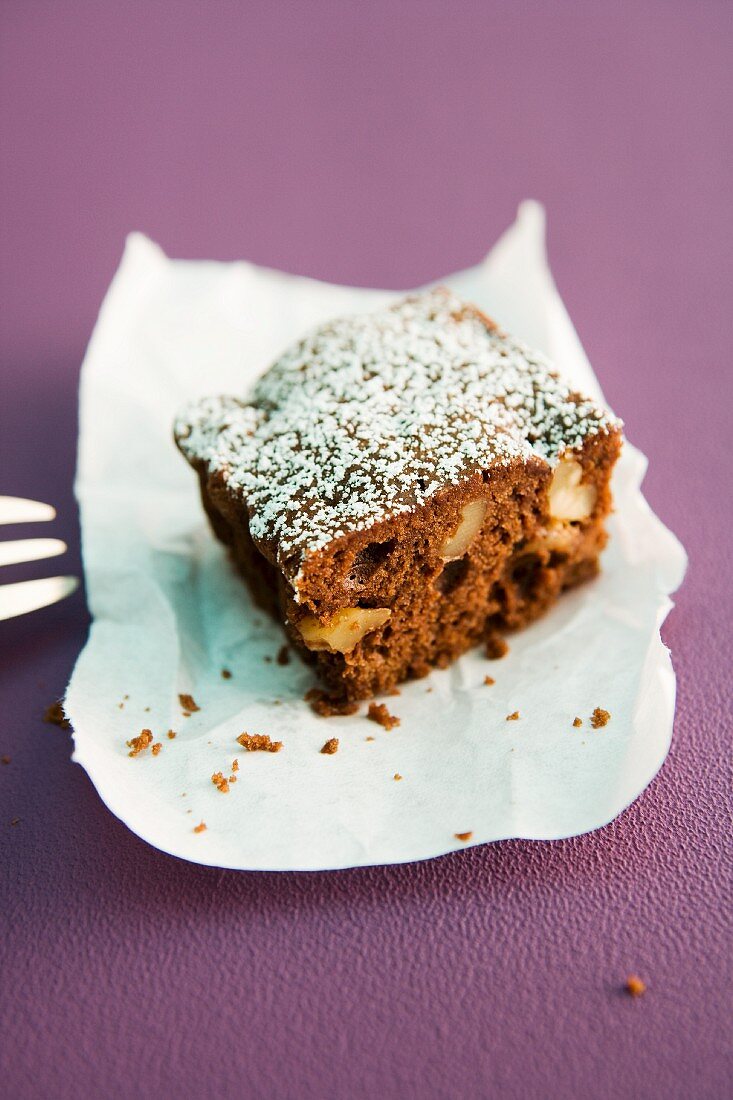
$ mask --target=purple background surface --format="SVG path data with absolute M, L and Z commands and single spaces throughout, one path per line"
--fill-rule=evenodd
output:
M 608 396 L 651 461 L 646 487 L 649 501 L 689 548 L 691 569 L 664 630 L 679 676 L 679 703 L 673 750 L 659 777 L 629 811 L 598 834 L 560 843 L 502 843 L 411 866 L 324 874 L 245 874 L 188 866 L 147 847 L 110 816 L 70 754 L 70 735 L 39 720 L 45 704 L 62 692 L 89 625 L 82 597 L 0 627 L 0 751 L 13 759 L 0 769 L 1 912 L 0 1090 L 12 1097 L 643 1097 L 731 1096 L 731 784 L 730 780 L 731 454 L 733 243 L 730 218 L 732 6 L 724 3 L 198 3 L 5 2 L 0 10 L 1 310 L 0 490 L 54 502 L 60 515 L 47 531 L 71 543 L 63 568 L 81 569 L 73 494 L 78 369 L 98 308 L 130 228 L 145 230 L 173 255 L 247 259 L 336 281 L 404 288 L 476 261 L 512 219 L 518 200 L 533 195 L 548 205 L 550 256 L 558 283 Z M 633 1002 L 620 988 L 631 970 L 649 983 L 648 995 Z M 56 563 L 4 570 L 4 579 L 45 575 Z

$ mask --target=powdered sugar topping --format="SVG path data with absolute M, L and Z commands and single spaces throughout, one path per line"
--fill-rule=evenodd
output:
M 226 396 L 203 399 L 186 409 L 176 422 L 177 442 L 190 462 L 225 477 L 229 489 L 242 497 L 250 512 L 250 531 L 257 543 L 270 543 L 279 566 L 294 581 L 305 557 L 341 536 L 417 506 L 434 493 L 481 470 L 534 455 L 552 463 L 564 449 L 579 447 L 586 437 L 619 425 L 605 409 L 574 394 L 554 373 L 546 359 L 486 323 L 485 318 L 440 287 L 376 313 L 342 318 L 311 332 L 282 356 L 258 382 L 249 400 Z

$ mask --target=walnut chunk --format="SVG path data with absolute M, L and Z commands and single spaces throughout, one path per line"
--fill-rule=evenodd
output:
M 594 486 L 582 483 L 583 470 L 580 464 L 572 458 L 562 458 L 555 468 L 550 486 L 548 500 L 550 516 L 554 519 L 562 521 L 580 521 L 590 517 L 596 502 L 597 492 Z
M 590 719 L 591 725 L 593 729 L 601 728 L 607 725 L 611 718 L 610 712 L 601 708 L 596 707 L 593 712 Z
M 487 502 L 484 498 L 469 502 L 461 509 L 461 519 L 458 526 L 452 535 L 444 541 L 439 550 L 439 554 L 444 561 L 450 561 L 464 556 L 470 545 L 478 534 L 484 521 L 487 509 Z
M 378 629 L 386 623 L 392 612 L 387 608 L 366 608 L 352 607 L 338 610 L 326 624 L 321 624 L 315 616 L 308 615 L 298 623 L 298 628 L 307 647 L 312 650 L 327 650 L 333 652 L 347 653 L 352 651 L 364 636 Z

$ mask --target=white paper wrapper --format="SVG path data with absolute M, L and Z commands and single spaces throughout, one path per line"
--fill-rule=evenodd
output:
M 95 624 L 74 672 L 65 703 L 75 731 L 75 759 L 85 768 L 107 806 L 137 834 L 161 850 L 196 862 L 241 869 L 321 869 L 425 859 L 462 846 L 454 834 L 472 831 L 472 844 L 512 837 L 560 839 L 607 824 L 643 790 L 665 760 L 672 729 L 676 681 L 658 630 L 686 568 L 684 550 L 649 509 L 638 489 L 646 467 L 643 456 L 627 444 L 615 478 L 616 510 L 601 578 L 565 596 L 546 618 L 512 638 L 509 657 L 490 663 L 476 650 L 447 670 L 408 685 L 387 702 L 402 724 L 390 733 L 361 716 L 320 719 L 302 701 L 313 675 L 296 659 L 285 668 L 272 661 L 284 639 L 278 627 L 257 611 L 203 518 L 194 475 L 173 446 L 173 416 L 188 399 L 211 392 L 242 392 L 285 346 L 313 324 L 342 313 L 371 308 L 395 296 L 382 292 L 331 286 L 248 265 L 171 261 L 145 237 L 132 235 L 103 307 L 83 366 L 78 480 L 87 589 Z M 446 281 L 516 334 L 545 352 L 587 393 L 601 392 L 545 264 L 543 210 L 530 202 L 483 264 Z M 243 731 L 267 733 L 285 743 L 279 754 L 243 753 L 234 739 Z M 148 726 L 164 748 L 130 760 L 125 741 Z M 230 773 L 232 759 L 239 758 L 238 783 L 225 795 L 213 787 L 212 772 Z M 594 732 L 587 718 L 597 705 L 612 712 L 611 723 Z M 192 693 L 202 710 L 185 719 L 177 700 L 180 692 Z M 331 736 L 341 739 L 337 755 L 321 755 L 319 749 Z

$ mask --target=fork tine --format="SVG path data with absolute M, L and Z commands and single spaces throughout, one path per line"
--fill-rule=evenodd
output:
M 61 600 L 74 591 L 78 584 L 78 579 L 70 576 L 64 576 L 21 582 L 0 586 L 0 620 L 6 619 L 33 611 Z
M 17 524 L 29 522 L 48 521 L 55 518 L 56 512 L 54 508 L 47 504 L 27 499 L 7 496 L 0 496 L 0 524 Z
M 53 538 L 45 539 L 29 539 L 0 542 L 0 566 L 44 559 L 63 554 L 67 549 L 67 545 L 61 540 Z

